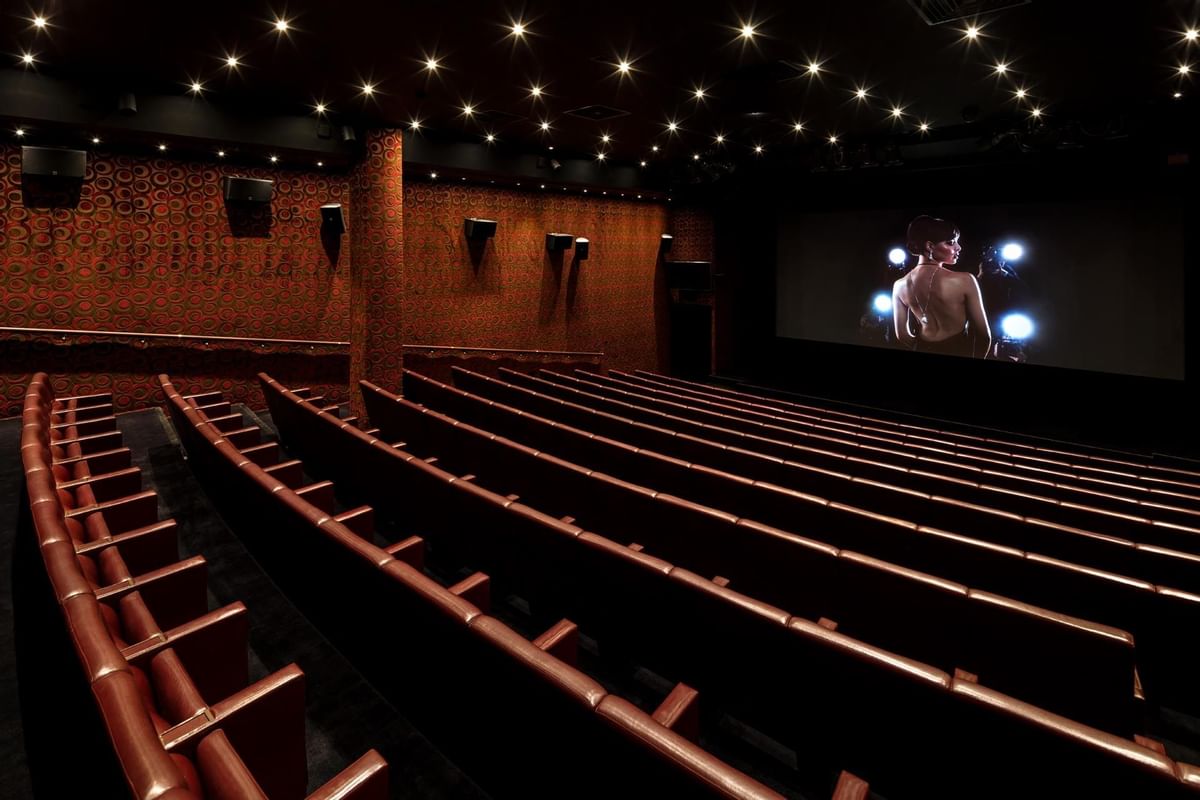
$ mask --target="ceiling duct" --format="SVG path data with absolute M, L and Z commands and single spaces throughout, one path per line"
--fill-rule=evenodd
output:
M 936 25 L 964 19 L 974 19 L 984 15 L 1015 7 L 1031 4 L 1032 0 L 907 0 L 928 25 Z

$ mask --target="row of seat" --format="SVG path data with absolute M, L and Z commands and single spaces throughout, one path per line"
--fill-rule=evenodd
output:
M 817 469 L 848 472 L 861 479 L 878 481 L 931 496 L 971 511 L 1015 513 L 1044 523 L 1076 527 L 1104 535 L 1135 538 L 1151 545 L 1176 548 L 1189 553 L 1200 552 L 1200 510 L 1122 496 L 1117 485 L 1080 487 L 1072 483 L 1054 482 L 1049 475 L 1019 475 L 1001 466 L 989 467 L 965 463 L 953 453 L 931 455 L 843 440 L 812 441 L 807 435 L 779 426 L 741 418 L 736 410 L 732 413 L 707 410 L 599 384 L 610 379 L 597 376 L 575 377 L 543 372 L 541 378 L 503 370 L 505 380 L 555 396 L 729 444 L 803 462 Z
M 988 591 L 1132 632 L 1137 645 L 1140 673 L 1150 701 L 1187 710 L 1200 708 L 1200 699 L 1189 673 L 1197 655 L 1193 643 L 1178 632 L 1200 620 L 1200 597 L 1180 590 L 1038 553 L 1005 546 L 877 512 L 878 497 L 887 487 L 846 477 L 845 481 L 860 488 L 859 505 L 835 501 L 799 490 L 794 463 L 663 429 L 548 396 L 475 373 L 455 372 L 456 383 L 485 399 L 468 400 L 432 382 L 406 375 L 406 394 L 414 400 L 521 441 L 628 480 L 650 482 L 663 491 L 691 499 L 716 498 L 725 510 L 828 543 Z M 585 431 L 579 435 L 559 434 L 559 428 L 537 422 L 539 416 Z M 522 412 L 503 412 L 504 403 L 521 408 Z
M 701 574 L 721 575 L 735 589 L 806 618 L 836 621 L 839 631 L 952 672 L 957 668 L 978 676 L 992 687 L 1064 715 L 1121 735 L 1134 735 L 1134 639 L 1129 633 L 1048 611 L 796 535 L 785 530 L 663 492 L 652 474 L 634 483 L 577 464 L 421 406 L 364 381 L 362 387 L 366 410 L 385 438 L 405 441 L 407 451 L 437 457 L 439 466 L 456 474 L 475 474 L 475 482 L 502 495 L 517 493 L 523 502 L 555 516 L 573 515 L 573 523 L 617 541 L 635 542 L 652 553 Z M 563 441 L 557 451 L 569 451 L 569 441 Z M 408 375 L 409 386 L 424 378 Z M 719 502 L 719 492 L 710 497 L 711 504 Z
M 248 617 L 241 602 L 208 611 L 206 563 L 202 555 L 179 561 L 174 520 L 158 520 L 156 492 L 141 490 L 141 476 L 128 449 L 121 446 L 109 395 L 54 399 L 46 374 L 34 375 L 25 398 L 21 446 L 30 519 L 45 573 L 53 616 L 60 617 L 128 789 L 134 798 L 303 798 L 307 788 L 304 719 L 304 673 L 294 664 L 251 684 L 247 656 Z M 376 800 L 387 796 L 387 764 L 372 750 L 309 797 Z M 117 789 L 99 775 L 66 773 L 58 779 L 81 793 L 110 798 Z M 60 699 L 72 695 L 71 686 L 48 687 Z M 75 707 L 73 724 L 90 718 L 87 710 Z
M 574 667 L 579 635 L 575 624 L 564 618 L 530 641 L 490 614 L 491 580 L 477 571 L 447 588 L 424 573 L 425 547 L 421 537 L 409 537 L 384 549 L 373 545 L 369 510 L 359 507 L 338 515 L 332 494 L 315 501 L 306 487 L 290 486 L 283 476 L 269 472 L 229 443 L 198 409 L 184 402 L 165 375 L 161 382 L 175 424 L 207 486 L 246 523 L 238 529 L 284 588 L 378 686 L 485 786 L 505 796 L 528 793 L 535 781 L 558 787 L 554 793 L 576 796 L 653 795 L 776 798 L 780 795 L 711 756 L 687 737 L 698 719 L 698 693 L 680 683 L 652 714 L 645 713 Z M 865 796 L 865 787 L 847 775 L 837 790 L 846 797 Z M 274 420 L 287 419 L 287 409 L 272 401 Z M 352 428 L 352 423 L 327 415 L 339 427 Z M 352 515 L 361 523 L 352 528 L 345 516 Z
M 345 478 L 382 508 L 400 514 L 433 537 L 440 548 L 455 547 L 517 586 L 531 601 L 565 608 L 599 634 L 601 646 L 618 645 L 662 673 L 674 675 L 712 696 L 719 707 L 792 747 L 801 760 L 852 769 L 885 794 L 897 796 L 1010 796 L 1033 787 L 1080 791 L 1123 790 L 1131 793 L 1192 794 L 1194 767 L 1175 763 L 1156 750 L 1060 717 L 987 688 L 965 672 L 952 675 L 854 639 L 817 622 L 803 619 L 632 547 L 619 544 L 480 487 L 471 476 L 456 476 L 282 394 L 309 414 L 289 422 L 274 407 L 272 413 L 290 447 L 304 447 L 306 458 Z
M 1181 466 L 1168 463 L 1175 459 L 1089 446 L 1078 443 L 1051 442 L 1033 437 L 1021 437 L 1013 432 L 1005 432 L 998 436 L 984 436 L 966 427 L 943 422 L 939 425 L 913 423 L 910 417 L 890 416 L 878 408 L 869 415 L 850 413 L 820 402 L 800 403 L 762 394 L 735 390 L 729 387 L 697 382 L 640 370 L 630 373 L 612 369 L 609 374 L 626 379 L 637 379 L 720 398 L 724 402 L 783 411 L 841 426 L 898 435 L 915 441 L 954 446 L 983 453 L 999 453 L 1035 463 L 1084 467 L 1098 475 L 1119 478 L 1139 478 L 1168 487 L 1174 485 L 1200 489 L 1200 471 L 1191 465 Z

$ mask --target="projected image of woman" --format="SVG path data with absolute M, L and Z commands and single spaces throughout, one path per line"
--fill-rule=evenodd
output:
M 978 283 L 973 275 L 948 269 L 946 265 L 956 265 L 960 253 L 959 230 L 952 222 L 928 216 L 919 216 L 908 225 L 907 246 L 911 254 L 918 256 L 918 264 L 893 284 L 893 321 L 898 344 L 914 351 L 986 358 L 991 346 L 991 335 Z

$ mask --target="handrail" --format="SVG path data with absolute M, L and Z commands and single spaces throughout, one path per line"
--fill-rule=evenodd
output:
M 164 339 L 182 341 L 215 341 L 260 344 L 294 344 L 316 346 L 348 347 L 351 343 L 347 341 L 336 341 L 239 337 L 212 335 L 154 333 L 125 331 L 8 327 L 0 326 L 0 333 L 87 336 L 104 336 Z
M 506 353 L 540 355 L 567 356 L 604 357 L 605 352 L 579 351 L 566 351 L 531 349 L 522 349 L 434 345 L 404 344 L 403 349 L 421 349 L 455 351 L 497 353 Z

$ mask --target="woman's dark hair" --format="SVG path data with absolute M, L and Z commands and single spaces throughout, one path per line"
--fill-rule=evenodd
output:
M 925 242 L 940 242 L 952 239 L 960 233 L 956 225 L 950 221 L 925 215 L 921 215 L 912 220 L 907 229 L 906 244 L 909 252 L 913 255 L 919 256 L 925 253 Z

